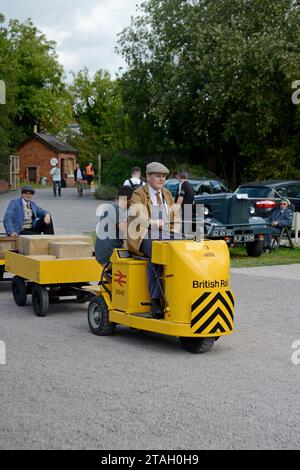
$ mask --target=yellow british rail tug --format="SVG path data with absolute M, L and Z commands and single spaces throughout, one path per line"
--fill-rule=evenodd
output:
M 89 303 L 88 312 L 88 320 L 91 331 L 94 335 L 104 336 L 113 334 L 117 323 L 136 329 L 179 337 L 184 348 L 191 353 L 206 353 L 220 337 L 232 334 L 234 330 L 234 295 L 230 288 L 230 262 L 229 251 L 224 241 L 195 241 L 179 240 L 177 241 L 157 241 L 153 242 L 152 262 L 163 266 L 162 284 L 165 303 L 163 319 L 154 319 L 150 313 L 151 305 L 147 285 L 147 277 L 146 272 L 147 260 L 135 257 L 126 249 L 116 249 L 112 254 L 110 271 L 103 269 L 101 281 Z

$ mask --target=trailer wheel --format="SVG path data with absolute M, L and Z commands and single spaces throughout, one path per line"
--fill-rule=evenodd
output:
M 81 294 L 77 295 L 77 303 L 85 303 L 89 301 L 91 297 L 90 293 L 83 293 L 85 294 Z
M 37 284 L 36 283 L 33 287 L 32 292 L 32 305 L 35 315 L 39 317 L 44 317 L 49 308 L 49 296 L 48 292 L 46 288 Z
M 24 279 L 18 276 L 14 276 L 12 280 L 12 292 L 15 303 L 19 306 L 25 306 L 27 301 L 27 294 L 26 287 Z
M 248 243 L 246 243 L 246 249 L 248 256 L 253 257 L 260 257 L 263 252 L 263 241 L 259 240 L 256 241 Z
M 116 324 L 109 321 L 109 313 L 107 305 L 103 297 L 101 296 L 95 296 L 89 301 L 88 312 L 88 320 L 89 326 L 93 334 L 100 336 L 107 336 L 113 334 L 116 326 Z
M 191 353 L 197 354 L 204 353 L 208 352 L 213 346 L 215 342 L 216 338 L 206 337 L 202 338 L 180 337 L 180 340 L 182 345 L 185 350 Z

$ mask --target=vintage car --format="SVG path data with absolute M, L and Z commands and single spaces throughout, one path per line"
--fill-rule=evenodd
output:
M 254 215 L 255 211 L 250 200 L 242 194 L 223 193 L 212 195 L 201 195 L 195 196 L 194 221 L 197 222 L 197 205 L 204 205 L 204 231 L 206 239 L 224 239 L 229 246 L 236 245 L 245 245 L 248 255 L 254 257 L 259 257 L 263 251 L 263 243 L 265 234 L 270 232 L 270 228 L 264 219 Z

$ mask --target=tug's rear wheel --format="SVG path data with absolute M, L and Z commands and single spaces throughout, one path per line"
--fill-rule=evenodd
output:
M 116 324 L 109 321 L 109 311 L 106 302 L 102 296 L 94 296 L 90 301 L 88 308 L 88 320 L 89 326 L 93 334 L 100 336 L 107 336 L 113 334 L 116 326 Z
M 182 345 L 185 350 L 191 353 L 198 354 L 205 353 L 209 351 L 213 346 L 215 342 L 216 338 L 206 337 L 202 338 L 180 337 L 180 340 Z

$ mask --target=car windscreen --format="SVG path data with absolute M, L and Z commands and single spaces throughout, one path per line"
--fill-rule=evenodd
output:
M 241 187 L 236 190 L 237 195 L 238 194 L 248 194 L 248 197 L 251 198 L 270 197 L 272 192 L 271 188 L 267 187 Z

